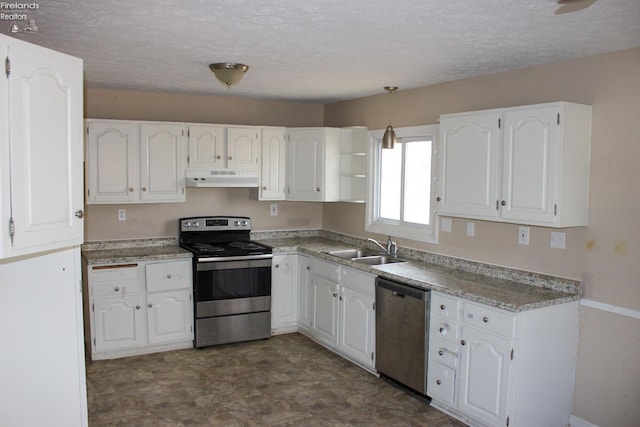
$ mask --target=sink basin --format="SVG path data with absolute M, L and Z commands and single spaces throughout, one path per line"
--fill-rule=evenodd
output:
M 375 255 L 373 256 L 366 256 L 354 258 L 350 259 L 354 262 L 362 264 L 373 265 L 380 265 L 384 264 L 393 263 L 403 262 L 405 261 L 391 256 L 381 255 Z
M 357 249 L 350 249 L 328 252 L 329 254 L 345 260 L 350 260 L 357 263 L 369 265 L 380 265 L 390 263 L 404 262 L 404 260 L 388 255 L 382 254 L 378 251 L 365 248 L 361 248 Z
M 374 250 L 369 249 L 365 248 L 359 249 L 351 249 L 341 250 L 329 252 L 329 254 L 340 258 L 350 260 L 354 258 L 359 258 L 363 257 L 376 256 L 380 255 L 380 253 Z

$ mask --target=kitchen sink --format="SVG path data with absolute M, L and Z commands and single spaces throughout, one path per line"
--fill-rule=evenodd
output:
M 331 255 L 343 259 L 352 261 L 357 263 L 369 265 L 379 265 L 393 263 L 404 262 L 404 260 L 388 255 L 382 254 L 378 251 L 366 248 L 361 248 L 357 249 L 350 249 L 327 252 Z

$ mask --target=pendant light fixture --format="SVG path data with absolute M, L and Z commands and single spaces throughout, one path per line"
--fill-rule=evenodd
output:
M 214 63 L 209 65 L 210 70 L 211 70 L 219 81 L 229 87 L 239 82 L 242 78 L 244 74 L 250 68 L 244 64 L 224 62 L 222 63 Z
M 382 141 L 382 149 L 393 149 L 396 142 L 397 141 L 394 129 L 391 125 L 388 125 L 384 133 Z M 391 94 L 398 89 L 396 86 L 385 86 L 384 89 L 390 94 Z

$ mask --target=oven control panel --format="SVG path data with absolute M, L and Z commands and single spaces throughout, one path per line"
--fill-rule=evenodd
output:
M 197 231 L 218 231 L 241 230 L 251 230 L 250 218 L 246 217 L 195 217 L 191 218 L 184 218 L 180 220 L 180 232 Z

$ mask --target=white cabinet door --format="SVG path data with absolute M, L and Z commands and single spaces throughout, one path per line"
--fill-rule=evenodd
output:
M 186 159 L 183 140 L 184 136 L 184 124 L 158 124 L 142 123 L 140 129 L 141 151 L 141 194 L 140 199 L 144 201 L 174 201 L 179 202 L 185 200 L 185 173 Z
M 455 117 L 442 116 L 441 121 L 441 142 L 440 187 L 438 198 L 438 213 L 443 215 L 466 216 L 477 218 L 498 218 L 499 211 L 496 205 L 499 190 L 498 181 L 500 155 L 499 148 L 499 124 L 500 114 L 496 112 L 482 114 L 454 116 Z
M 338 330 L 337 326 L 338 320 L 338 285 L 327 279 L 314 275 L 312 277 L 313 299 L 313 313 L 312 332 L 315 338 L 331 347 L 336 348 L 338 344 Z
M 87 196 L 89 202 L 132 202 L 138 199 L 140 194 L 139 175 L 139 128 L 137 124 L 130 122 L 95 122 L 87 121 L 87 179 L 88 183 Z
M 224 126 L 207 125 L 187 124 L 188 144 L 188 169 L 220 170 L 225 168 L 225 164 Z
M 2 37 L 0 44 L 10 66 L 7 89 L 2 98 L 3 129 L 1 154 L 2 210 L 2 258 L 33 253 L 76 245 L 83 242 L 83 202 L 82 85 L 82 60 L 21 41 Z
M 287 199 L 294 200 L 317 201 L 321 200 L 321 170 L 322 164 L 321 159 L 322 153 L 323 135 L 316 129 L 289 129 L 289 136 L 287 152 Z
M 375 313 L 373 309 L 375 297 L 352 288 L 342 286 L 340 294 L 340 315 L 339 322 L 340 326 L 339 343 L 339 350 L 349 358 L 367 367 L 374 368 L 374 347 L 375 325 Z
M 271 326 L 273 330 L 295 326 L 297 319 L 298 293 L 297 272 L 298 267 L 297 260 L 297 255 L 275 255 L 273 258 L 272 281 L 272 293 Z
M 506 425 L 509 384 L 511 340 L 490 334 L 471 328 L 463 326 L 462 331 L 461 348 L 462 352 L 461 357 L 459 410 L 479 420 L 492 425 Z
M 260 167 L 260 132 L 259 128 L 253 127 L 227 127 L 227 167 L 232 170 L 253 170 L 258 171 Z
M 97 298 L 93 300 L 92 305 L 94 324 L 94 348 L 95 352 L 118 350 L 142 346 L 146 343 L 146 311 L 144 305 L 144 295 L 129 295 L 125 298 L 120 297 L 108 298 Z
M 262 128 L 262 143 L 261 180 L 259 194 L 259 200 L 285 200 L 286 196 L 286 128 Z
M 148 339 L 149 344 L 156 344 L 177 341 L 182 341 L 192 339 L 192 330 L 193 314 L 192 307 L 191 290 L 186 289 L 177 291 L 169 292 L 151 293 L 147 295 Z
M 298 261 L 298 266 L 297 281 L 299 286 L 298 291 L 298 305 L 297 309 L 298 313 L 297 317 L 298 325 L 302 328 L 307 330 L 311 328 L 312 323 L 313 303 L 313 293 L 312 282 L 310 271 L 310 259 L 305 256 L 299 256 Z

